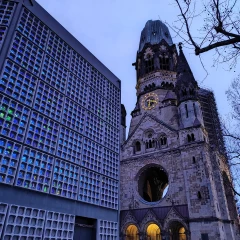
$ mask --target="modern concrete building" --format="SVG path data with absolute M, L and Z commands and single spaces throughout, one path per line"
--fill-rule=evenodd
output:
M 45 239 L 90 239 L 118 239 L 119 200 L 118 196 L 119 188 L 119 160 L 120 118 L 121 107 L 120 100 L 120 80 L 115 76 L 92 54 L 38 4 L 34 1 L 26 0 L 0 0 L 0 178 L 0 239 L 4 240 L 11 239 Z
M 180 45 L 179 53 L 172 41 L 170 33 L 166 25 L 160 21 L 150 21 L 146 23 L 141 35 L 139 47 L 134 65 L 137 72 L 137 95 L 136 108 L 131 112 L 132 117 L 128 137 L 122 146 L 121 159 L 120 191 L 121 205 L 121 220 L 120 235 L 122 240 L 208 240 L 239 240 L 239 225 L 233 191 L 231 189 L 231 176 L 226 156 L 222 134 L 217 110 L 213 93 L 198 86 Z

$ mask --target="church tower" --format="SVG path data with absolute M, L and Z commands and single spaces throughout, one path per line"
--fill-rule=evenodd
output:
M 136 105 L 131 114 L 132 118 L 127 139 L 122 146 L 120 187 L 121 199 L 121 213 L 120 240 L 218 240 L 237 240 L 237 217 L 233 194 L 227 183 L 231 183 L 231 177 L 224 149 L 217 111 L 213 95 L 211 91 L 199 88 L 183 52 L 180 44 L 178 53 L 167 26 L 159 20 L 155 21 L 149 20 L 142 31 L 139 47 L 134 65 L 136 70 L 136 90 L 137 100 Z

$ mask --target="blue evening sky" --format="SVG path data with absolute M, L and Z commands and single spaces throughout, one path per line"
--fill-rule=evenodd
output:
M 136 101 L 136 89 L 135 91 L 136 79 L 135 70 L 132 64 L 135 60 L 140 38 L 140 34 L 147 20 L 151 19 L 154 20 L 159 19 L 172 25 L 177 18 L 178 9 L 174 4 L 174 0 L 101 0 L 36 0 L 41 5 L 76 38 L 106 66 L 122 81 L 122 102 L 125 106 L 128 114 L 127 125 L 129 126 L 131 112 L 134 108 Z M 209 75 L 205 80 L 205 73 L 200 63 L 199 58 L 195 56 L 191 50 L 183 47 L 187 59 L 194 75 L 200 86 L 214 90 L 219 112 L 223 115 L 229 112 L 230 108 L 225 93 L 232 79 L 237 76 L 237 72 L 233 71 L 229 72 L 226 65 L 221 65 L 217 68 L 213 68 L 212 56 L 215 52 L 210 52 L 201 56 Z M 176 44 L 182 40 L 173 36 L 174 32 L 170 29 L 173 40 Z M 194 28 L 197 29 L 201 27 L 195 25 Z

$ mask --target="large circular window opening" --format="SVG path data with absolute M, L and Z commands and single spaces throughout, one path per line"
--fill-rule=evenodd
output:
M 165 171 L 160 167 L 155 166 L 147 169 L 140 174 L 138 184 L 138 191 L 140 195 L 145 201 L 150 202 L 155 202 L 160 200 L 166 195 L 168 188 L 168 177 Z

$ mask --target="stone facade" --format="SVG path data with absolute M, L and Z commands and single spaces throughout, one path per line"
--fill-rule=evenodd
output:
M 120 186 L 121 212 L 121 239 L 128 240 L 132 239 L 153 240 L 163 239 L 180 240 L 214 240 L 218 239 L 233 240 L 239 239 L 238 224 L 236 213 L 236 207 L 232 191 L 226 186 L 226 182 L 223 178 L 223 172 L 230 182 L 231 177 L 226 157 L 218 151 L 217 147 L 210 144 L 208 133 L 205 127 L 205 121 L 202 113 L 201 102 L 198 97 L 199 89 L 180 46 L 180 52 L 178 56 L 175 45 L 169 45 L 172 40 L 166 41 L 166 37 L 155 41 L 154 37 L 162 37 L 158 33 L 167 28 L 161 21 L 149 21 L 142 32 L 140 44 L 141 48 L 138 52 L 135 65 L 137 73 L 137 101 L 136 106 L 132 113 L 132 117 L 128 137 L 122 146 L 121 159 L 121 182 Z M 157 229 L 156 233 L 151 229 Z

